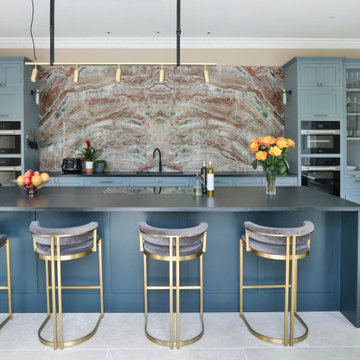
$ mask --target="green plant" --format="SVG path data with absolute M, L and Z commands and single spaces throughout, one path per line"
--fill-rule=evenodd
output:
M 101 149 L 96 149 L 91 145 L 90 140 L 86 140 L 87 147 L 85 147 L 81 149 L 76 149 L 75 151 L 83 156 L 85 161 L 91 162 L 98 158 L 101 155 L 102 151 Z
M 104 164 L 104 169 L 106 169 L 107 165 L 107 164 L 106 160 L 102 160 L 102 159 L 100 160 L 95 160 L 94 163 L 94 169 L 96 168 L 98 164 Z

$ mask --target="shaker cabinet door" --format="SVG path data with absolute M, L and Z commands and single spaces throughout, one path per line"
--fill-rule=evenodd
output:
M 21 121 L 22 117 L 22 109 L 21 94 L 17 91 L 0 91 L 0 121 L 15 120 Z
M 340 63 L 334 62 L 336 63 L 329 62 L 331 63 L 305 63 L 300 65 L 300 87 L 307 88 L 322 88 L 339 87 L 341 84 L 341 67 Z
M 22 79 L 23 73 L 21 68 L 23 64 L 9 63 L 10 64 L 5 63 L 1 64 L 0 62 L 0 82 L 2 85 L 0 88 L 1 89 L 5 90 L 18 89 L 21 87 L 22 83 Z
M 341 96 L 340 91 L 336 90 L 304 90 L 300 92 L 300 120 L 340 120 L 342 116 L 341 117 L 340 100 Z

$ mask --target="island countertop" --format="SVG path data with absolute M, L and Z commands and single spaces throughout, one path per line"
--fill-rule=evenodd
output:
M 0 211 L 102 211 L 182 211 L 200 212 L 229 211 L 298 211 L 302 210 L 331 211 L 360 211 L 360 205 L 346 200 L 305 187 L 277 187 L 277 194 L 273 196 L 266 196 L 264 187 L 227 187 L 217 188 L 214 197 L 194 196 L 192 187 L 177 188 L 165 187 L 69 187 L 60 188 L 45 186 L 39 190 L 37 195 L 33 198 L 29 198 L 24 190 L 17 187 L 0 187 Z

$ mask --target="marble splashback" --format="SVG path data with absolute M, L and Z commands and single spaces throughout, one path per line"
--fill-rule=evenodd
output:
M 159 67 L 143 66 L 128 66 L 122 68 L 122 83 L 114 83 L 116 67 L 80 67 L 80 83 L 73 83 L 73 67 L 43 68 L 40 73 L 40 146 L 41 170 L 53 171 L 60 170 L 63 158 L 76 156 L 74 149 L 85 146 L 85 141 L 89 139 L 95 148 L 103 149 L 102 159 L 107 161 L 109 171 L 132 171 L 157 169 L 157 160 L 152 158 L 153 150 L 157 147 L 161 149 L 163 161 L 163 170 L 195 171 L 201 167 L 202 160 L 212 160 L 216 171 L 235 171 L 252 170 L 251 163 L 254 157 L 248 148 L 252 138 L 266 135 L 283 136 L 284 120 L 281 90 L 283 86 L 283 70 L 277 67 L 222 66 L 209 68 L 211 80 L 208 84 L 203 82 L 203 67 L 165 67 L 165 83 L 158 83 Z

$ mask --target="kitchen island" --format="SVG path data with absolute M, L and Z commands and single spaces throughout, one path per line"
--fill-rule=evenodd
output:
M 262 225 L 288 227 L 300 226 L 303 220 L 311 220 L 315 225 L 309 257 L 299 261 L 298 300 L 298 310 L 340 310 L 355 326 L 360 327 L 359 220 L 360 205 L 304 187 L 278 187 L 276 196 L 266 196 L 263 187 L 231 187 L 217 188 L 215 197 L 194 197 L 191 187 L 183 188 L 72 187 L 58 188 L 46 186 L 40 190 L 35 198 L 29 199 L 22 189 L 14 187 L 0 188 L 0 232 L 8 235 L 11 242 L 13 294 L 14 312 L 45 312 L 46 306 L 43 262 L 36 259 L 33 251 L 31 235 L 28 228 L 31 221 L 38 220 L 44 227 L 66 227 L 78 225 L 91 221 L 99 221 L 99 233 L 103 239 L 104 249 L 104 296 L 106 312 L 143 312 L 143 272 L 142 255 L 139 249 L 138 222 L 146 220 L 152 225 L 162 227 L 187 227 L 195 225 L 202 221 L 209 223 L 207 249 L 204 258 L 204 312 L 238 311 L 239 295 L 239 239 L 244 230 L 243 224 L 247 219 Z M 245 261 L 245 281 L 282 282 L 283 264 L 246 254 Z M 97 275 L 96 254 L 63 264 L 63 282 L 70 284 L 95 282 Z M 283 311 L 283 290 L 248 290 L 245 295 L 245 311 Z M 71 289 L 63 295 L 65 312 L 97 311 L 99 297 L 90 291 L 80 294 Z M 198 278 L 198 261 L 184 262 L 181 269 L 185 286 Z M 150 294 L 150 306 L 153 312 L 167 310 L 167 292 Z M 151 267 L 150 279 L 160 282 L 166 282 L 167 264 L 155 260 Z M 189 291 L 181 297 L 181 311 L 197 311 L 198 293 Z M 6 312 L 6 295 L 0 294 L 0 312 Z M 87 266 L 93 261 L 95 266 Z

